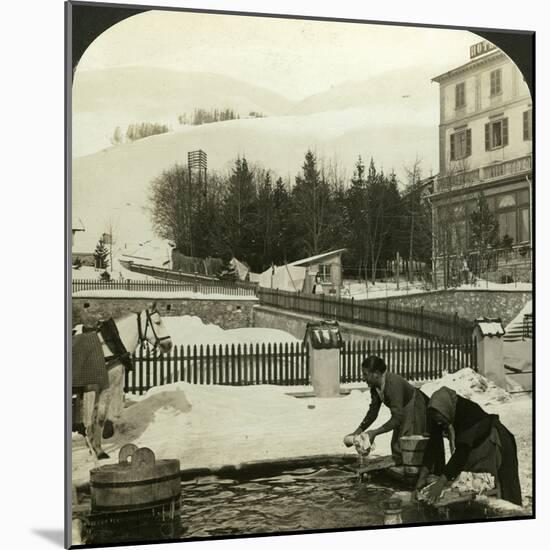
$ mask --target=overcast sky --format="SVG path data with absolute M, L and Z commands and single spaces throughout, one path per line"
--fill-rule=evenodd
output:
M 482 38 L 467 31 L 348 23 L 344 23 L 157 11 L 150 11 L 129 18 L 115 25 L 98 37 L 87 50 L 81 60 L 77 70 L 86 70 L 125 66 L 152 66 L 177 70 L 220 73 L 266 88 L 295 100 L 320 92 L 340 83 L 352 80 L 365 80 L 370 76 L 401 68 L 415 66 L 434 67 L 432 76 L 468 61 L 468 47 Z

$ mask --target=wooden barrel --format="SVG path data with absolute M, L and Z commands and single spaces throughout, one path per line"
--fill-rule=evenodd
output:
M 94 512 L 121 512 L 148 509 L 178 501 L 181 492 L 180 463 L 177 459 L 156 460 L 153 452 L 147 448 L 138 449 L 132 445 L 127 445 L 121 449 L 119 456 L 119 463 L 101 466 L 90 471 L 91 506 Z
M 410 472 L 412 473 L 412 467 L 417 468 L 422 465 L 425 448 L 430 438 L 418 435 L 413 436 L 404 436 L 400 438 L 400 442 L 402 454 L 403 464 L 406 468 L 411 468 Z

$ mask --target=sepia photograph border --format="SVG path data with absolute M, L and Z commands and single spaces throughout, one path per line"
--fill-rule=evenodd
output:
M 65 4 L 65 208 L 65 404 L 65 547 L 71 547 L 71 509 L 72 505 L 71 484 L 72 477 L 71 426 L 72 351 L 71 344 L 72 315 L 71 270 L 72 156 L 72 80 L 77 63 L 90 44 L 106 30 L 126 18 L 151 10 L 299 20 L 422 28 L 462 30 L 474 33 L 496 45 L 516 64 L 523 74 L 531 93 L 533 108 L 532 126 L 533 130 L 533 181 L 536 181 L 536 111 L 537 105 L 535 91 L 535 31 L 480 27 L 475 26 L 475 15 L 471 15 L 474 26 L 457 26 L 429 23 L 417 23 L 303 15 L 166 6 L 70 1 Z M 526 516 L 416 523 L 412 525 L 385 526 L 291 531 L 255 534 L 242 534 L 189 538 L 178 540 L 162 540 L 132 541 L 131 545 L 158 544 L 296 535 L 301 534 L 317 534 L 417 527 L 421 526 L 503 522 L 536 518 L 536 415 L 536 361 L 535 356 L 536 334 L 533 334 L 532 344 L 533 356 L 532 476 L 533 482 L 532 515 Z M 536 304 L 536 185 L 532 185 L 532 243 L 532 301 Z M 107 543 L 78 545 L 73 547 L 84 548 L 126 546 L 126 543 Z

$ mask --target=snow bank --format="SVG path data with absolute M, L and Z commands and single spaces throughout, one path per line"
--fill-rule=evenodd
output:
M 444 386 L 452 389 L 463 397 L 476 402 L 481 405 L 492 405 L 498 403 L 510 401 L 511 397 L 509 393 L 503 389 L 497 386 L 486 378 L 469 368 L 465 368 L 451 374 L 446 374 L 440 379 L 426 383 L 420 388 L 426 395 L 431 396 L 438 389 Z
M 180 316 L 178 317 L 163 317 L 163 321 L 174 345 L 199 345 L 238 344 L 275 343 L 298 342 L 299 340 L 290 334 L 282 330 L 263 328 L 245 328 L 225 330 L 217 325 L 213 324 L 206 324 L 197 316 Z
M 400 284 L 399 290 L 395 282 L 383 282 L 381 281 L 373 285 L 371 282 L 344 282 L 342 293 L 342 298 L 354 298 L 354 300 L 358 300 L 375 299 L 419 293 L 427 292 L 426 288 L 420 284 L 416 285 L 414 284 L 410 285 L 405 281 Z
M 124 280 L 141 281 L 157 281 L 158 279 L 142 273 L 138 273 L 127 269 L 119 262 L 119 257 L 113 257 L 113 268 L 107 268 L 107 270 L 111 276 L 111 280 L 116 281 Z M 72 279 L 84 279 L 101 280 L 101 275 L 106 269 L 96 269 L 95 267 L 82 265 L 79 269 L 72 268 Z
M 532 302 L 531 300 L 527 302 L 523 308 L 518 314 L 505 328 L 506 332 L 509 332 L 511 328 L 515 325 L 520 325 L 523 323 L 523 319 L 524 315 L 528 314 L 532 314 Z
M 73 481 L 78 485 L 89 482 L 89 470 L 94 467 L 116 462 L 119 449 L 127 443 L 150 447 L 158 458 L 179 458 L 182 469 L 202 467 L 216 468 L 228 464 L 238 465 L 248 461 L 284 459 L 300 456 L 340 454 L 344 453 L 357 456 L 356 450 L 344 446 L 343 437 L 353 431 L 364 417 L 370 403 L 370 392 L 354 389 L 348 396 L 337 398 L 297 398 L 286 394 L 300 389 L 266 385 L 240 387 L 208 385 L 196 385 L 180 382 L 152 389 L 143 396 L 128 396 L 129 401 L 123 410 L 113 438 L 104 441 L 103 447 L 111 458 L 100 462 L 92 458 L 81 435 L 73 434 Z M 516 436 L 522 489 L 528 505 L 532 491 L 532 400 L 527 397 L 499 399 L 506 392 L 498 391 L 471 370 L 466 369 L 425 385 L 422 389 L 430 394 L 441 385 L 446 385 L 482 404 L 490 400 L 487 411 L 499 415 L 504 424 Z M 376 437 L 376 449 L 371 452 L 374 457 L 390 454 L 391 432 Z M 384 405 L 373 428 L 378 427 L 389 419 L 389 411 Z
M 438 291 L 435 289 L 428 288 L 420 282 L 410 284 L 406 281 L 401 282 L 398 290 L 396 282 L 386 281 L 380 281 L 373 285 L 372 283 L 344 281 L 342 292 L 342 298 L 353 298 L 357 300 L 377 299 L 382 298 Z M 478 280 L 476 284 L 464 284 L 451 290 L 461 291 L 484 290 L 495 291 L 499 290 L 514 291 L 532 291 L 532 283 L 516 283 L 500 284 L 482 280 Z M 528 313 L 531 311 L 524 311 Z
M 161 298 L 209 300 L 252 301 L 257 301 L 258 297 L 251 295 L 234 295 L 218 293 L 206 293 L 187 291 L 153 291 L 131 290 L 118 290 L 101 289 L 97 290 L 84 290 L 75 292 L 71 295 L 74 297 L 83 297 L 124 298 L 135 297 L 151 299 Z

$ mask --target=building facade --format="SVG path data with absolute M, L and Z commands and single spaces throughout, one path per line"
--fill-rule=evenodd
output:
M 532 157 L 532 101 L 528 86 L 516 65 L 502 52 L 486 41 L 470 48 L 470 61 L 433 79 L 440 87 L 439 168 L 431 200 L 433 212 L 433 272 L 436 285 L 452 286 L 465 268 L 465 261 L 469 271 L 477 277 L 502 282 L 531 280 L 531 261 Z M 472 212 L 479 209 L 482 194 L 498 225 L 498 242 L 482 253 L 473 244 Z

